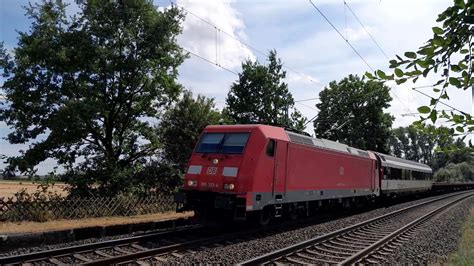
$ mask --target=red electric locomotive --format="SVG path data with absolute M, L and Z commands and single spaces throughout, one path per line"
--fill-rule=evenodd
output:
M 213 215 L 245 219 L 250 216 L 258 218 L 263 225 L 272 218 L 287 215 L 293 217 L 319 207 L 326 202 L 335 200 L 347 205 L 360 199 L 372 198 L 380 195 L 380 177 L 384 177 L 382 161 L 379 154 L 350 147 L 340 143 L 322 139 L 318 139 L 288 131 L 283 128 L 265 125 L 221 125 L 206 127 L 190 159 L 184 182 L 184 186 L 175 198 L 182 210 L 194 210 L 197 214 L 205 216 Z

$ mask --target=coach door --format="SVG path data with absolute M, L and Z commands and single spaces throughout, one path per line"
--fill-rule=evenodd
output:
M 273 163 L 274 167 L 273 172 L 273 177 L 272 192 L 273 196 L 277 199 L 281 199 L 285 193 L 285 188 L 286 166 L 286 159 L 287 143 L 271 139 L 267 147 L 267 155 L 273 157 Z
M 271 163 L 267 164 L 269 167 L 268 169 L 270 172 L 272 180 L 272 197 L 275 193 L 275 186 L 277 182 L 276 169 L 277 168 L 276 163 L 276 154 L 277 144 L 276 140 L 272 139 L 270 139 L 267 143 L 266 150 L 266 154 L 267 158 L 271 160 Z

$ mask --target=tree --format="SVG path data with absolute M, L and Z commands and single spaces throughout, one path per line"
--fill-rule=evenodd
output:
M 383 113 L 383 109 L 390 107 L 389 103 L 392 99 L 389 93 L 389 88 L 380 82 L 370 81 L 366 81 L 357 76 L 350 75 L 338 82 L 333 81 L 325 89 L 320 92 L 320 103 L 315 105 L 320 111 L 314 122 L 315 134 L 319 137 L 341 142 L 354 147 L 382 152 L 388 152 L 387 142 L 390 135 L 390 129 L 394 118 L 387 113 Z
M 143 169 L 140 171 L 135 173 L 133 180 L 137 181 L 135 186 L 133 186 L 133 191 L 135 195 L 149 196 L 150 191 L 156 190 L 161 194 L 166 194 L 170 195 L 177 190 L 175 189 L 182 185 L 183 181 L 182 176 L 182 171 L 175 166 L 170 164 L 163 161 L 156 160 L 152 160 L 145 163 Z
M 40 4 L 30 5 L 26 8 L 26 13 L 33 21 L 29 32 L 20 32 L 18 47 L 14 51 L 14 59 L 3 57 L 2 64 L 6 77 L 3 87 L 9 104 L 0 111 L 0 119 L 14 130 L 7 138 L 11 144 L 30 143 L 29 148 L 18 157 L 8 159 L 9 167 L 24 172 L 32 172 L 38 163 L 52 157 L 67 169 L 67 177 L 73 188 L 88 191 L 96 190 L 111 194 L 126 190 L 134 184 L 132 177 L 140 168 L 146 158 L 155 154 L 159 148 L 158 135 L 151 122 L 158 117 L 163 108 L 178 97 L 182 86 L 176 82 L 178 73 L 177 68 L 184 60 L 186 56 L 176 42 L 176 37 L 181 31 L 180 23 L 183 18 L 181 11 L 174 7 L 158 13 L 151 0 L 122 1 L 83 1 L 79 4 L 80 12 L 72 17 L 67 17 L 64 4 L 60 1 L 44 1 Z
M 274 125 L 282 125 L 290 127 L 295 127 L 299 130 L 303 130 L 306 119 L 296 110 L 291 115 L 287 112 L 294 106 L 294 100 L 288 89 L 288 84 L 282 81 L 286 76 L 286 72 L 282 70 L 283 66 L 281 60 L 277 58 L 277 54 L 275 50 L 269 52 L 268 61 L 268 65 L 263 65 L 256 61 L 248 60 L 242 63 L 242 71 L 239 75 L 239 80 L 233 83 L 226 99 L 227 106 L 223 112 L 235 123 L 241 124 L 258 123 Z
M 461 163 L 449 163 L 446 167 L 442 168 L 435 172 L 434 176 L 434 180 L 438 182 L 461 181 L 465 181 L 470 182 L 474 181 L 474 166 L 466 161 Z
M 195 99 L 190 91 L 184 91 L 182 99 L 178 102 L 164 114 L 163 118 L 159 125 L 158 131 L 160 136 L 161 143 L 163 144 L 163 159 L 175 166 L 184 173 L 188 161 L 201 133 L 206 126 L 212 124 L 218 124 L 221 118 L 220 112 L 215 109 L 213 100 L 200 95 Z
M 469 113 L 454 111 L 449 112 L 436 110 L 443 99 L 449 99 L 448 89 L 453 88 L 466 90 L 474 86 L 473 72 L 474 68 L 474 41 L 472 32 L 474 28 L 474 1 L 454 0 L 454 4 L 439 15 L 436 21 L 444 24 L 432 28 L 433 37 L 429 40 L 415 52 L 404 52 L 404 58 L 397 55 L 396 59 L 390 60 L 390 68 L 394 69 L 394 74 L 385 74 L 382 70 L 378 70 L 374 73 L 365 73 L 371 79 L 377 78 L 381 80 L 394 80 L 398 85 L 409 81 L 416 83 L 420 77 L 427 77 L 431 74 L 439 77 L 438 81 L 433 84 L 432 89 L 439 96 L 431 98 L 430 106 L 421 106 L 417 110 L 424 115 L 418 123 L 430 119 L 434 124 L 439 117 L 447 119 L 456 129 L 458 134 L 474 131 L 474 121 Z
M 453 139 L 452 134 L 453 130 L 443 126 L 439 127 L 435 127 L 431 125 L 421 124 L 423 125 L 411 125 L 407 127 L 401 127 L 392 130 L 392 134 L 389 140 L 390 153 L 397 157 L 420 162 L 430 165 L 434 171 L 445 167 L 449 164 L 457 164 L 472 161 L 469 149 L 461 138 Z
M 400 127 L 392 130 L 392 133 L 389 142 L 390 153 L 397 157 L 420 162 L 427 164 L 431 166 L 433 163 L 434 149 L 437 143 L 437 136 L 428 132 L 432 131 L 431 125 L 426 125 L 424 130 L 411 125 L 407 127 Z

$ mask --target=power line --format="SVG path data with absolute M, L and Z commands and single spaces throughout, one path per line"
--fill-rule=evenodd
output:
M 318 100 L 321 98 L 317 97 L 315 98 L 311 98 L 305 99 L 297 100 L 293 101 L 296 103 L 299 102 L 310 101 L 314 100 Z
M 319 110 L 313 107 L 307 105 L 300 102 L 295 102 L 295 103 L 307 108 L 317 112 L 319 112 Z
M 331 26 L 340 36 L 352 49 L 360 58 L 372 71 L 375 71 L 361 55 L 352 45 L 342 34 L 334 25 L 325 15 L 312 1 L 313 0 L 309 0 L 310 3 L 321 15 Z
M 404 117 L 407 116 L 412 116 L 421 115 L 422 113 L 417 112 L 415 113 L 408 113 L 402 114 L 400 115 Z M 437 110 L 440 111 L 450 111 L 453 109 L 448 109 L 450 110 Z
M 339 35 L 352 49 L 359 57 L 371 70 L 375 72 L 373 68 L 370 65 L 357 50 L 349 41 L 349 40 L 345 38 L 342 34 L 335 26 L 327 17 L 312 1 L 313 0 L 309 0 L 310 3 L 331 26 Z M 395 92 L 396 91 L 392 90 L 393 95 L 397 98 L 400 103 L 402 103 L 409 112 L 413 112 L 401 99 Z M 366 26 L 363 26 L 366 31 L 367 31 L 365 27 Z M 350 11 L 354 14 L 352 10 Z M 362 24 L 360 20 L 358 21 Z
M 380 52 L 384 55 L 387 60 L 391 60 L 390 59 L 385 51 L 381 46 L 376 40 L 364 24 L 359 18 L 353 10 L 345 0 L 344 1 L 344 6 L 347 7 L 352 14 L 356 19 L 362 27 L 364 30 L 369 36 L 373 42 L 378 48 Z M 415 94 L 418 104 L 420 104 L 419 100 L 420 100 L 417 95 L 418 94 Z M 398 96 L 394 94 L 399 100 L 400 100 Z M 346 24 L 346 29 L 347 27 L 347 22 Z
M 379 44 L 367 29 L 365 26 L 358 17 L 348 4 L 344 0 L 344 5 L 346 6 L 356 19 L 363 28 L 368 34 L 372 40 L 376 45 L 381 52 L 386 58 L 388 61 L 389 59 L 389 58 L 385 52 Z
M 324 14 L 313 2 L 314 1 L 310 0 L 309 1 L 314 8 L 320 13 L 339 35 L 343 39 L 346 41 L 346 42 L 362 60 L 373 71 L 373 69 L 367 62 L 357 51 L 350 43 L 349 40 L 345 39 L 343 35 L 341 33 L 334 25 Z M 346 5 L 349 10 L 354 16 L 364 29 L 370 37 L 375 44 L 384 55 L 387 59 L 389 59 L 386 53 L 385 52 L 365 26 L 359 18 L 346 2 L 347 1 L 344 1 L 344 5 Z M 413 88 L 413 90 L 431 99 L 433 99 L 434 98 L 427 94 L 417 90 L 415 89 L 417 88 L 434 87 L 432 86 L 419 86 L 421 87 L 417 87 Z M 394 96 L 404 105 L 406 109 L 413 113 L 409 107 L 400 99 L 396 93 L 392 90 Z M 467 114 L 466 113 L 456 108 L 452 107 L 452 106 L 441 101 L 438 101 L 438 102 L 459 112 L 463 114 Z
M 386 53 L 383 49 L 371 34 L 362 22 L 351 8 L 348 3 L 344 0 L 344 5 L 347 6 L 347 7 L 357 20 L 359 23 L 364 29 L 381 52 L 386 58 L 388 61 L 389 59 L 389 58 Z M 434 87 L 434 85 L 426 85 L 428 86 L 423 86 L 413 87 L 412 89 L 417 92 L 431 99 L 433 99 L 434 98 L 430 96 L 415 89 L 423 88 Z M 438 102 L 459 112 L 464 114 L 466 113 L 445 103 L 441 101 L 438 101 Z
M 228 32 L 225 31 L 216 25 L 211 22 L 192 12 L 186 8 L 181 5 L 176 4 L 178 3 L 172 3 L 177 6 L 178 6 L 184 10 L 188 13 L 200 20 L 214 28 L 215 28 L 216 31 L 221 32 L 240 43 L 241 44 L 252 50 L 265 57 L 267 56 L 267 54 L 258 49 L 251 45 L 241 40 L 232 34 Z M 322 85 L 322 83 L 310 77 L 310 76 L 296 70 L 284 64 L 283 67 L 288 70 L 316 84 L 321 85 Z
M 439 103 L 444 105 L 450 108 L 459 112 L 464 115 L 468 114 L 467 113 L 456 108 L 450 105 L 439 100 L 438 101 Z M 418 92 L 423 95 L 430 98 L 431 99 L 435 99 L 435 98 L 425 93 L 420 91 L 415 88 L 413 88 L 413 90 Z
M 239 74 L 234 71 L 225 67 L 224 67 L 216 62 L 214 62 L 198 54 L 193 52 L 188 49 L 184 48 L 182 48 L 182 49 L 196 57 L 211 64 L 229 72 L 233 74 L 239 76 L 237 75 Z

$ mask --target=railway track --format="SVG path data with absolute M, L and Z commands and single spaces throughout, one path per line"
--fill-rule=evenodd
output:
M 78 264 L 93 265 L 116 264 L 143 264 L 166 263 L 170 257 L 177 259 L 203 248 L 223 245 L 253 239 L 303 226 L 306 224 L 298 221 L 261 228 L 245 229 L 238 230 L 213 226 L 196 225 L 181 227 L 175 230 L 148 234 L 138 236 L 68 247 L 8 257 L 0 257 L 0 264 L 57 264 Z M 315 254 L 309 246 L 314 246 L 318 242 L 329 241 L 329 237 L 337 238 L 337 234 L 344 235 L 346 240 L 340 240 L 346 245 L 354 245 L 353 249 L 345 247 L 343 243 L 339 244 L 334 243 L 320 251 L 327 255 L 335 257 L 345 254 L 346 256 L 337 260 L 333 259 L 318 260 L 323 263 L 338 263 L 357 253 L 361 257 L 353 260 L 371 263 L 376 263 L 378 255 L 372 252 L 358 253 L 383 238 L 389 236 L 391 232 L 402 229 L 394 225 L 390 226 L 386 224 L 389 220 L 401 219 L 402 214 L 410 211 L 414 214 L 429 203 L 440 203 L 444 200 L 448 201 L 454 196 L 448 196 L 432 200 L 385 215 L 360 224 L 343 229 L 316 239 L 313 243 L 307 242 L 300 244 L 267 255 L 244 263 L 245 264 L 280 262 L 287 263 L 311 263 L 319 264 L 318 261 L 301 259 L 307 256 L 314 256 Z M 394 245 L 399 241 L 403 241 L 404 237 L 390 236 Z M 459 201 L 465 197 L 472 196 L 472 194 L 456 195 Z M 406 227 L 405 233 L 409 234 L 413 229 Z M 335 246 L 336 250 L 330 250 L 331 246 Z M 315 223 L 310 220 L 308 224 Z M 448 204 L 443 208 L 449 208 Z M 359 243 L 356 247 L 353 243 Z M 303 253 L 309 250 L 309 253 Z
M 11 264 L 58 264 L 84 264 L 99 260 L 142 250 L 147 246 L 152 245 L 169 245 L 170 242 L 175 241 L 177 242 L 181 240 L 180 237 L 187 235 L 194 235 L 198 237 L 199 233 L 206 228 L 202 225 L 187 225 L 163 231 L 143 234 L 141 235 L 117 239 L 77 245 L 55 249 L 41 251 L 12 256 L 0 257 L 0 265 Z
M 416 229 L 422 226 L 423 222 L 453 206 L 461 201 L 470 197 L 474 196 L 474 192 L 463 192 L 425 202 L 383 215 L 367 221 L 332 232 L 261 256 L 242 263 L 242 265 L 268 264 L 272 265 L 295 264 L 329 264 L 348 265 L 360 263 L 369 264 L 380 264 L 387 263 L 386 258 L 397 249 L 397 246 L 407 244 L 412 240 L 411 237 Z
M 334 219 L 334 214 L 327 217 L 316 217 L 301 221 L 290 221 L 261 228 L 236 227 L 226 228 L 222 227 L 197 225 L 183 227 L 172 231 L 157 233 L 87 244 L 20 255 L 7 257 L 0 257 L 0 265 L 8 264 L 53 265 L 73 264 L 94 265 L 117 264 L 143 264 L 166 263 L 169 258 L 178 259 L 197 250 L 210 247 L 219 246 L 251 239 L 263 237 L 267 235 L 310 225 L 316 222 L 322 222 Z

